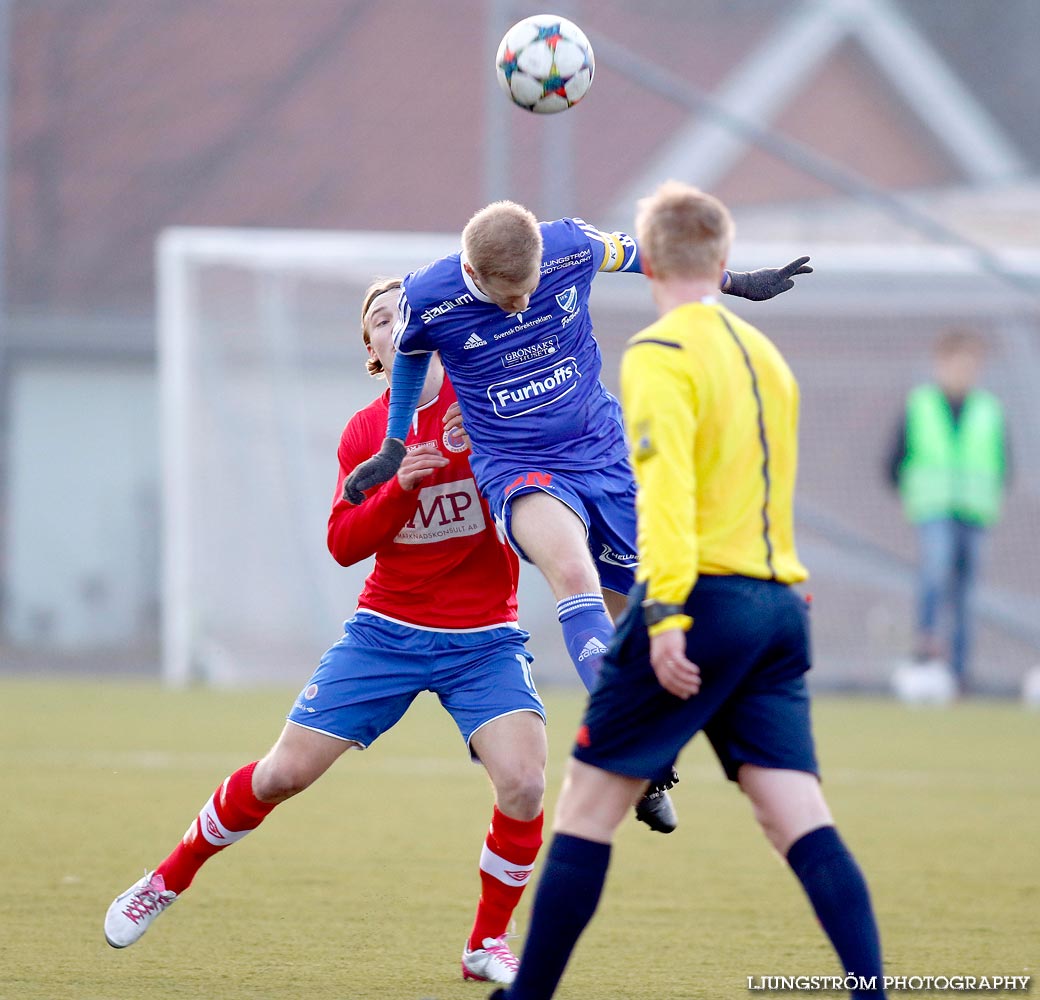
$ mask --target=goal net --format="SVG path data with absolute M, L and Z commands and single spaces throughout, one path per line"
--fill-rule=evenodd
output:
M 386 388 L 365 372 L 359 317 L 362 293 L 373 278 L 400 275 L 458 247 L 458 236 L 177 228 L 162 234 L 158 248 L 163 517 L 163 674 L 170 684 L 302 684 L 352 611 L 371 562 L 345 569 L 335 564 L 325 547 L 325 527 L 336 479 L 338 435 L 351 415 Z M 1040 332 L 1036 301 L 983 271 L 963 252 L 933 247 L 884 248 L 814 247 L 816 273 L 771 303 L 749 303 L 728 298 L 725 304 L 764 329 L 784 351 L 801 383 L 803 398 L 798 512 L 799 548 L 812 574 L 816 685 L 880 690 L 910 642 L 914 580 L 913 539 L 884 480 L 884 456 L 906 390 L 928 375 L 931 343 L 950 325 L 971 324 L 994 346 L 985 378 L 1006 403 L 1020 459 L 1005 521 L 994 534 L 980 602 L 979 673 L 996 688 L 1010 688 L 1040 656 L 1038 549 L 1040 470 L 1025 454 L 1040 435 L 1040 411 L 1032 388 L 1040 382 Z M 623 342 L 654 316 L 646 281 L 637 275 L 601 275 L 594 284 L 592 306 L 608 386 L 614 388 Z M 552 596 L 535 570 L 523 568 L 520 623 L 531 632 L 539 683 L 577 682 L 558 632 Z M 738 269 L 785 262 L 802 252 L 800 246 L 742 245 L 732 263 Z M 1018 274 L 1040 274 L 1035 258 L 1009 262 Z

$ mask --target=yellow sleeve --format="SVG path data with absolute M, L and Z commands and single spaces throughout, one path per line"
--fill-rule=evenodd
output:
M 637 501 L 639 566 L 636 578 L 648 582 L 647 599 L 670 604 L 684 604 L 698 576 L 698 546 L 696 530 L 696 479 L 694 461 L 694 441 L 697 423 L 696 392 L 684 349 L 678 343 L 637 341 L 630 342 L 621 365 L 621 394 L 631 458 L 638 489 Z M 668 618 L 652 631 L 658 632 L 670 627 L 689 627 L 689 618 L 674 616 L 685 620 L 681 623 Z

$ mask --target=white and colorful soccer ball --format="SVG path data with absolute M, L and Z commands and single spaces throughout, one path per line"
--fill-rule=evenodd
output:
M 527 17 L 511 27 L 504 35 L 496 56 L 497 77 L 501 86 L 515 104 L 529 111 L 546 114 L 564 111 L 580 101 L 589 90 L 594 76 L 595 62 L 592 48 L 586 36 L 576 24 L 557 15 L 541 14 Z

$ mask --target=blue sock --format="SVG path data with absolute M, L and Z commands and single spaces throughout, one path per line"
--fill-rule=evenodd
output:
M 882 963 L 879 936 L 867 885 L 860 869 L 833 826 L 824 826 L 805 834 L 790 847 L 787 854 L 787 861 L 801 882 L 823 928 L 838 954 L 845 972 L 867 980 L 876 977 L 877 990 L 853 991 L 852 998 L 885 998 L 882 983 Z
M 548 1000 L 553 995 L 579 937 L 595 912 L 605 880 L 611 852 L 610 844 L 603 844 L 564 834 L 556 834 L 552 840 L 539 882 L 532 911 L 530 926 L 516 979 L 506 994 L 509 1000 Z
M 597 593 L 581 593 L 565 599 L 557 603 L 558 618 L 562 626 L 564 640 L 579 676 L 587 690 L 591 691 L 598 677 L 603 657 L 614 634 L 614 627 L 606 611 L 602 595 Z

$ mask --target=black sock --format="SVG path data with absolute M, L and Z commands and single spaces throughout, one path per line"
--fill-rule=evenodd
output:
M 530 930 L 524 945 L 517 977 L 506 995 L 510 1000 L 548 1000 L 553 995 L 579 937 L 595 912 L 605 880 L 611 852 L 611 846 L 564 834 L 556 834 L 552 840 L 538 886 L 532 913 Z
M 823 929 L 831 941 L 842 963 L 843 971 L 867 981 L 874 979 L 876 990 L 853 990 L 853 998 L 883 998 L 881 954 L 879 936 L 867 885 L 860 869 L 833 826 L 824 826 L 805 834 L 789 848 L 786 859 L 804 887 Z

